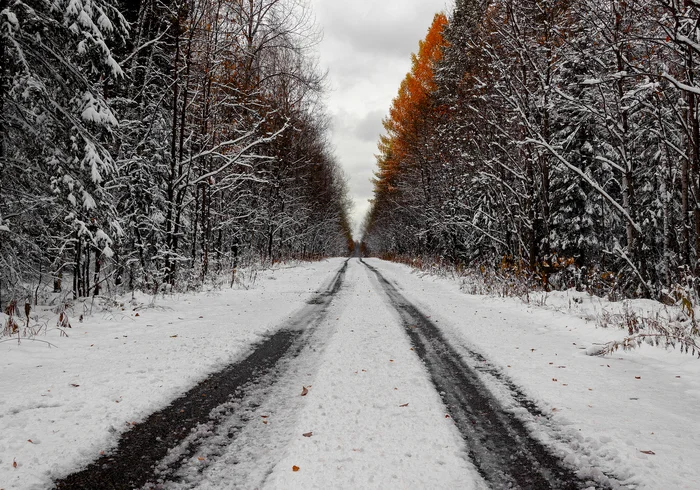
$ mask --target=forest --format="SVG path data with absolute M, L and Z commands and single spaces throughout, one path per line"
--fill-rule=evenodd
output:
M 325 75 L 319 68 L 314 48 L 322 35 L 306 2 L 302 0 L 7 0 L 0 11 L 0 295 L 21 298 L 42 286 L 75 298 L 106 293 L 106 288 L 139 289 L 151 292 L 196 287 L 215 274 L 234 280 L 235 270 L 243 264 L 344 255 L 352 245 L 346 180 L 329 146 L 329 119 L 324 105 Z
M 370 254 L 417 263 L 440 263 L 482 274 L 525 278 L 531 286 L 547 289 L 575 288 L 618 297 L 645 297 L 676 303 L 696 296 L 700 286 L 700 10 L 699 0 L 457 0 L 452 12 L 436 15 L 384 122 L 386 134 L 380 138 L 373 204 L 364 222 L 363 249 Z

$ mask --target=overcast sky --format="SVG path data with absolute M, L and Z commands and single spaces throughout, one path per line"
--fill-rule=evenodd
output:
M 328 106 L 334 122 L 333 137 L 337 157 L 349 179 L 350 194 L 354 201 L 352 216 L 356 230 L 369 206 L 368 200 L 372 197 L 371 175 L 376 166 L 377 141 L 382 129 L 381 120 L 388 112 L 392 99 L 396 96 L 400 83 L 410 68 L 410 54 L 417 51 L 419 40 L 424 39 L 435 13 L 446 10 L 451 0 L 355 0 L 348 2 L 337 0 L 310 0 L 318 23 L 324 31 L 324 38 L 319 48 L 321 66 L 328 70 L 330 90 L 328 97 Z

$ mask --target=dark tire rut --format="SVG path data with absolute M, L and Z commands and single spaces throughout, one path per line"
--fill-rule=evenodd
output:
M 162 477 L 156 473 L 159 462 L 165 458 L 169 451 L 177 446 L 200 424 L 212 423 L 216 418 L 211 415 L 217 408 L 228 403 L 233 399 L 244 399 L 249 391 L 259 389 L 255 382 L 266 376 L 272 382 L 281 375 L 279 368 L 286 360 L 298 356 L 309 336 L 325 316 L 330 303 L 341 287 L 348 264 L 347 259 L 325 290 L 308 301 L 306 306 L 285 323 L 284 327 L 263 341 L 253 346 L 249 355 L 241 361 L 211 375 L 163 409 L 155 413 L 123 434 L 114 450 L 95 461 L 82 470 L 54 482 L 55 488 L 63 490 L 128 489 L 139 488 Z
M 476 370 L 468 366 L 445 338 L 439 328 L 405 298 L 377 269 L 362 261 L 365 266 L 375 274 L 389 301 L 399 314 L 416 353 L 424 363 L 436 389 L 441 395 L 449 413 L 463 437 L 471 460 L 482 476 L 493 488 L 548 489 L 581 489 L 601 485 L 579 479 L 573 471 L 532 436 L 519 418 L 505 410 L 485 385 Z M 520 400 L 532 414 L 535 404 L 528 400 Z

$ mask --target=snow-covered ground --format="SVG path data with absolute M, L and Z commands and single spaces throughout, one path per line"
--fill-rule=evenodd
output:
M 242 357 L 251 344 L 278 327 L 333 275 L 344 259 L 332 260 L 261 272 L 250 289 L 225 289 L 188 295 L 160 297 L 138 297 L 137 310 L 125 298 L 125 309 L 118 308 L 88 317 L 81 323 L 73 317 L 67 338 L 59 336 L 58 329 L 38 338 L 55 344 L 58 348 L 49 348 L 45 343 L 24 341 L 18 346 L 15 340 L 0 344 L 0 489 L 41 489 L 49 487 L 51 478 L 76 470 L 116 444 L 119 434 L 154 411 L 164 406 L 212 372 Z
M 620 306 L 589 297 L 584 304 L 573 301 L 574 293 L 559 293 L 534 301 L 545 306 L 528 305 L 516 298 L 493 298 L 467 295 L 462 292 L 458 281 L 420 274 L 406 266 L 372 259 L 364 259 L 397 284 L 402 293 L 440 325 L 453 343 L 465 345 L 483 354 L 513 380 L 546 411 L 552 414 L 553 423 L 549 430 L 541 429 L 540 435 L 544 440 L 563 439 L 569 443 L 553 442 L 567 461 L 581 468 L 595 467 L 631 486 L 650 489 L 700 489 L 700 468 L 696 463 L 700 458 L 700 375 L 700 361 L 692 355 L 646 346 L 628 353 L 620 351 L 609 357 L 588 356 L 585 351 L 591 346 L 620 338 L 625 334 L 622 330 L 598 328 L 593 318 L 597 312 L 619 310 Z M 638 302 L 634 305 L 638 310 L 646 305 Z
M 220 426 L 221 437 L 208 436 L 180 472 L 180 481 L 165 488 L 481 488 L 485 486 L 466 454 L 464 442 L 410 343 L 397 314 L 370 270 L 351 258 L 342 288 L 332 299 L 300 355 L 287 361 L 273 385 L 262 383 L 235 418 Z M 0 343 L 0 489 L 46 489 L 51 479 L 74 471 L 114 447 L 120 434 L 213 372 L 243 357 L 261 336 L 283 326 L 342 265 L 342 258 L 260 273 L 254 287 L 155 299 L 141 298 L 136 311 L 130 305 L 73 322 L 67 339 L 55 331 L 45 338 L 59 347 L 29 342 Z M 608 475 L 629 488 L 664 489 L 700 488 L 698 425 L 700 414 L 700 361 L 691 356 L 649 347 L 608 357 L 587 356 L 589 346 L 622 336 L 620 330 L 598 329 L 585 302 L 569 310 L 566 295 L 554 295 L 541 307 L 518 300 L 465 295 L 456 280 L 419 275 L 406 266 L 365 258 L 440 328 L 469 365 L 475 362 L 469 352 L 478 352 L 506 376 L 493 376 L 493 370 L 479 371 L 502 402 L 523 418 L 539 439 L 548 443 L 585 478 L 603 482 Z M 536 421 L 512 399 L 509 378 L 551 418 Z M 228 447 L 219 443 L 233 426 L 239 433 Z M 616 307 L 590 301 L 597 308 Z

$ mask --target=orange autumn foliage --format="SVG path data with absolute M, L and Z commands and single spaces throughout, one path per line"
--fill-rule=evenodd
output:
M 387 134 L 380 137 L 377 159 L 379 169 L 374 180 L 376 191 L 393 191 L 392 183 L 400 169 L 401 162 L 405 162 L 420 131 L 421 124 L 430 111 L 430 95 L 436 88 L 434 73 L 435 64 L 442 58 L 442 51 L 446 44 L 443 33 L 449 21 L 444 13 L 436 14 L 424 40 L 420 41 L 418 52 L 411 55 L 412 68 L 401 83 L 397 97 L 393 99 L 388 117 L 382 121 Z

